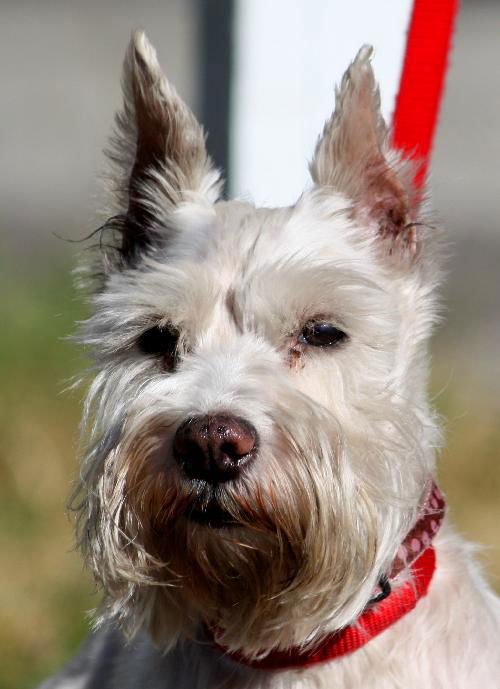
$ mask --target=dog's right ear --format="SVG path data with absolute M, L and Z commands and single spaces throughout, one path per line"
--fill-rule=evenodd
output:
M 121 234 L 120 251 L 123 265 L 133 264 L 143 250 L 162 238 L 167 230 L 161 220 L 182 201 L 197 194 L 212 202 L 217 198 L 219 174 L 213 167 L 207 154 L 203 129 L 191 111 L 165 77 L 158 63 L 155 50 L 142 31 L 134 31 L 124 62 L 123 75 L 124 106 L 116 119 L 117 129 L 108 154 L 113 163 L 117 164 L 118 176 L 115 187 L 120 210 L 116 226 Z
M 312 178 L 317 187 L 343 193 L 352 203 L 352 215 L 358 222 L 376 231 L 376 235 L 383 239 L 389 254 L 407 255 L 412 259 L 418 251 L 420 239 L 416 230 L 420 199 L 412 182 L 414 170 L 410 162 L 401 160 L 398 154 L 390 149 L 388 131 L 381 114 L 379 92 L 370 63 L 372 48 L 364 46 L 346 72 L 336 93 L 336 108 L 330 119 L 326 122 L 323 133 L 318 141 L 310 168 Z

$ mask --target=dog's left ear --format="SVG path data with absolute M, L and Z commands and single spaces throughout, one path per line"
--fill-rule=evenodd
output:
M 336 90 L 336 108 L 330 119 L 326 122 L 323 133 L 318 141 L 310 168 L 312 178 L 317 186 L 342 192 L 353 204 L 353 216 L 359 223 L 375 227 L 378 235 L 387 241 L 389 254 L 401 250 L 413 257 L 417 250 L 417 239 L 414 224 L 418 210 L 418 197 L 412 183 L 412 171 L 388 145 L 388 131 L 380 111 L 380 98 L 370 62 L 372 47 L 364 46 L 344 75 L 340 88 Z
M 162 221 L 165 213 L 175 209 L 182 201 L 198 196 L 213 202 L 217 198 L 219 174 L 213 167 L 206 150 L 204 131 L 192 112 L 165 77 L 158 63 L 155 50 L 141 30 L 133 33 L 123 66 L 123 109 L 117 116 L 117 130 L 108 156 L 118 165 L 119 177 L 115 186 L 121 210 L 118 227 L 121 234 L 120 254 L 125 265 L 131 263 L 163 234 Z

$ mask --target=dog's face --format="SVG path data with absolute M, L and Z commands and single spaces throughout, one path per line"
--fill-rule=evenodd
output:
M 111 616 L 131 632 L 144 627 L 164 646 L 195 631 L 200 622 L 214 626 L 223 644 L 249 652 L 306 642 L 352 621 L 366 605 L 380 576 L 386 571 L 414 518 L 433 459 L 437 433 L 425 399 L 425 348 L 434 312 L 432 290 L 436 279 L 431 238 L 417 221 L 418 206 L 402 163 L 388 150 L 367 50 L 362 51 L 343 80 L 336 110 L 320 138 L 311 167 L 314 186 L 291 208 L 268 210 L 237 202 L 217 202 L 217 178 L 207 157 L 201 128 L 160 72 L 153 50 L 141 33 L 135 36 L 125 62 L 125 105 L 113 156 L 122 166 L 117 185 L 119 210 L 112 223 L 120 243 L 103 253 L 101 283 L 81 338 L 93 349 L 97 372 L 88 397 L 87 422 L 90 438 L 81 482 L 80 533 L 85 554 L 105 592 L 104 616 Z

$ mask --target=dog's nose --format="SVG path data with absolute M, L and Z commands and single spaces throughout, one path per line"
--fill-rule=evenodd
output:
M 256 452 L 258 438 L 256 429 L 247 421 L 226 413 L 220 413 L 213 415 L 190 417 L 180 425 L 175 435 L 173 446 L 174 455 L 188 477 L 192 479 L 203 479 L 212 483 L 224 482 L 237 477 L 243 467 L 252 459 Z

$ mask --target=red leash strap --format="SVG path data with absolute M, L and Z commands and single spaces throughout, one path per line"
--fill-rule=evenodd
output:
M 415 178 L 415 184 L 419 189 L 425 181 L 437 121 L 453 28 L 458 6 L 458 0 L 414 0 L 413 11 L 408 34 L 405 56 L 393 120 L 393 145 L 421 163 Z
M 394 590 L 389 596 L 362 614 L 355 623 L 326 638 L 316 649 L 304 651 L 297 649 L 289 651 L 272 651 L 264 658 L 253 660 L 247 658 L 238 652 L 228 652 L 225 648 L 218 647 L 229 657 L 238 662 L 257 669 L 268 670 L 280 670 L 298 668 L 304 668 L 340 657 L 356 650 L 389 627 L 415 607 L 419 599 L 427 593 L 436 565 L 434 548 L 430 545 L 410 567 L 413 576 L 398 589 Z

